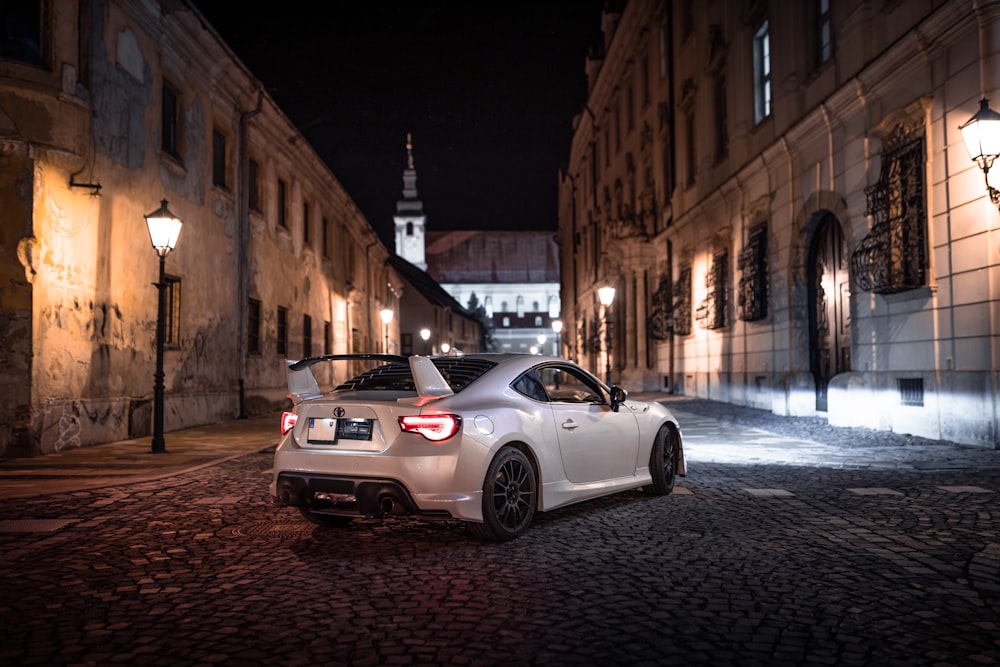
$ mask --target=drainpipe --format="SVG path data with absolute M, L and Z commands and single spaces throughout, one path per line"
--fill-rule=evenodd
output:
M 239 367 L 238 372 L 239 376 L 238 419 L 246 419 L 246 371 L 248 352 L 249 262 L 250 229 L 249 224 L 249 178 L 248 131 L 250 119 L 262 111 L 263 91 L 258 87 L 256 108 L 252 111 L 240 113 L 238 143 L 238 164 L 239 168 L 237 210 L 239 227 L 238 240 L 238 295 L 239 325 L 238 348 Z

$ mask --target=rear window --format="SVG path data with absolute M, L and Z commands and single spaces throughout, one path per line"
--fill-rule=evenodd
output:
M 336 387 L 334 391 L 352 391 L 375 390 L 398 391 L 416 391 L 409 364 L 400 363 L 388 363 L 369 370 Z M 446 357 L 431 360 L 456 394 L 495 366 L 495 362 L 487 360 L 463 357 Z

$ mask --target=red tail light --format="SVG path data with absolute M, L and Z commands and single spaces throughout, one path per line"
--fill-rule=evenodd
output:
M 283 412 L 281 419 L 281 432 L 283 436 L 294 427 L 297 421 L 297 414 L 293 412 Z
M 429 440 L 435 442 L 445 440 L 453 436 L 461 429 L 461 419 L 458 415 L 418 415 L 402 416 L 398 418 L 399 425 L 402 431 L 417 433 Z

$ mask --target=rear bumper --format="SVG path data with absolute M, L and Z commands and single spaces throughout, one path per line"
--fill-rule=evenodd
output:
M 374 516 L 379 517 L 391 514 L 412 514 L 435 515 L 450 518 L 448 512 L 424 512 L 418 507 L 408 489 L 396 479 L 360 478 L 303 473 L 281 472 L 276 478 L 272 493 L 276 504 L 295 507 L 305 507 L 315 512 L 349 516 Z

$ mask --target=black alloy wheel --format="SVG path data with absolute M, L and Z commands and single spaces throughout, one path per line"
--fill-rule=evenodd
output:
M 494 541 L 506 541 L 518 537 L 529 528 L 537 506 L 537 478 L 533 465 L 524 453 L 514 447 L 506 447 L 497 454 L 488 469 L 483 488 L 483 523 L 470 523 L 469 528 L 477 537 Z
M 652 495 L 666 495 L 671 493 L 675 484 L 677 465 L 677 435 L 673 426 L 668 424 L 661 427 L 656 436 L 650 455 L 649 468 L 653 483 L 642 488 L 645 492 Z

